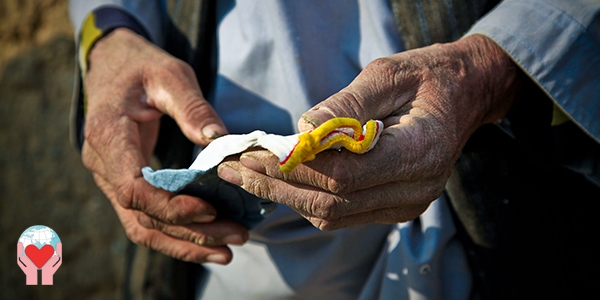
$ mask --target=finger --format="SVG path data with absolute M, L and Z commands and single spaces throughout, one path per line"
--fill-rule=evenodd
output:
M 184 134 L 195 143 L 204 146 L 217 137 L 225 135 L 227 131 L 222 121 L 212 107 L 204 98 L 199 86 L 193 69 L 185 63 L 179 60 L 172 59 L 162 64 L 145 69 L 144 75 L 145 81 L 145 88 L 148 94 L 150 105 L 154 105 L 158 109 L 170 115 L 178 124 Z
M 246 242 L 248 238 L 248 234 L 247 229 L 238 223 L 226 220 L 215 220 L 216 211 L 210 204 L 195 197 L 184 195 L 178 195 L 170 200 L 167 204 L 172 205 L 164 210 L 168 212 L 171 211 L 178 212 L 180 208 L 190 205 L 181 205 L 182 200 L 191 200 L 194 205 L 201 208 L 201 215 L 196 215 L 195 220 L 199 220 L 194 223 L 188 222 L 182 224 L 189 224 L 185 226 L 178 226 L 166 223 L 163 219 L 172 220 L 188 220 L 182 215 L 179 219 L 175 219 L 167 215 L 162 218 L 153 217 L 145 212 L 149 210 L 147 209 L 132 211 L 132 215 L 136 217 L 138 225 L 148 229 L 152 229 L 160 231 L 180 239 L 189 241 L 199 245 L 218 246 L 229 244 L 240 245 Z M 119 205 L 114 199 L 114 192 L 109 188 L 103 190 L 110 200 L 113 205 Z M 104 188 L 107 183 L 101 178 L 97 178 L 98 187 Z M 210 215 L 204 215 L 207 211 L 211 213 Z
M 168 224 L 137 211 L 133 212 L 141 226 L 150 229 L 154 229 L 180 239 L 189 241 L 198 245 L 209 246 L 240 245 L 244 244 L 248 238 L 248 230 L 240 224 L 229 220 L 219 219 L 209 223 L 194 223 L 186 225 L 174 225 Z
M 307 131 L 334 117 L 348 117 L 355 118 L 364 123 L 371 119 L 383 119 L 391 114 L 410 99 L 415 97 L 417 91 L 416 86 L 417 78 L 406 76 L 411 68 L 410 62 L 393 60 L 389 58 L 381 58 L 372 62 L 345 88 L 313 107 L 302 116 L 298 123 L 299 131 Z
M 365 212 L 329 220 L 316 217 L 317 216 L 303 215 L 303 216 L 316 227 L 324 231 L 329 231 L 375 223 L 386 224 L 392 224 L 414 220 L 424 212 L 427 208 L 428 204 L 419 205 L 400 208 L 384 208 L 373 211 Z
M 439 197 L 443 191 L 445 181 L 435 181 L 397 182 L 384 184 L 368 189 L 360 190 L 345 194 L 335 194 L 310 186 L 288 182 L 270 177 L 246 168 L 238 162 L 227 162 L 219 165 L 219 174 L 223 179 L 228 181 L 238 173 L 244 182 L 235 182 L 249 192 L 261 198 L 268 199 L 292 207 L 303 215 L 325 220 L 334 220 L 355 214 L 372 212 L 377 210 L 397 208 L 404 209 L 414 209 L 428 204 Z M 406 221 L 406 218 L 389 220 L 396 222 Z
M 94 179 L 98 185 L 109 199 L 115 199 L 115 204 L 124 208 L 137 210 L 168 223 L 175 224 L 188 224 L 194 222 L 204 223 L 213 221 L 217 213 L 214 207 L 207 202 L 195 197 L 187 195 L 175 195 L 169 192 L 154 187 L 147 183 L 144 178 L 140 175 L 131 181 L 119 183 L 115 186 L 104 178 L 97 174 L 94 174 Z
M 60 242 L 59 241 L 56 245 L 57 247 L 56 251 L 58 255 L 62 257 L 62 243 Z
M 113 206 L 122 224 L 129 239 L 135 243 L 163 253 L 174 258 L 190 262 L 199 263 L 211 262 L 219 264 L 226 264 L 230 262 L 232 258 L 232 252 L 225 246 L 218 246 L 214 247 L 198 245 L 189 241 L 180 239 L 169 235 L 157 230 L 149 229 L 145 228 L 138 223 L 133 211 L 122 208 L 117 204 L 113 202 Z
M 22 254 L 23 250 L 23 246 L 22 242 L 18 242 L 17 245 L 17 257 L 18 259 L 21 254 Z

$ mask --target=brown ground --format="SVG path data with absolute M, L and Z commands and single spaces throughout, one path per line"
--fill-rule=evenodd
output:
M 128 242 L 109 203 L 95 185 L 89 172 L 83 167 L 78 154 L 69 142 L 68 131 L 69 106 L 74 75 L 74 50 L 73 33 L 68 14 L 66 0 L 1 0 L 0 5 L 0 233 L 2 237 L 0 248 L 0 299 L 116 299 L 120 294 L 120 286 L 123 276 L 124 252 Z M 63 243 L 63 264 L 55 275 L 53 286 L 25 286 L 25 276 L 16 263 L 16 244 L 21 233 L 31 225 L 45 225 L 55 229 Z

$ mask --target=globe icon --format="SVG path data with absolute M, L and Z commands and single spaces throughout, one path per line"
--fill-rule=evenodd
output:
M 19 256 L 25 254 L 25 250 L 27 246 L 33 244 L 39 249 L 48 244 L 52 246 L 54 250 L 54 254 L 56 254 L 56 247 L 57 243 L 61 242 L 59 237 L 54 230 L 49 227 L 42 225 L 36 225 L 28 228 L 22 233 L 18 241 L 19 242 L 23 243 L 22 253 L 19 253 Z

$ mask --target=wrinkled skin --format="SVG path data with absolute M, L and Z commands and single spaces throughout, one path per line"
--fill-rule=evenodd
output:
M 449 44 L 440 44 L 401 53 L 373 61 L 345 88 L 306 112 L 298 123 L 299 131 L 306 131 L 333 117 L 355 117 L 363 123 L 370 119 L 383 120 L 386 127 L 376 147 L 364 155 L 353 154 L 348 151 L 327 151 L 317 155 L 316 159 L 301 165 L 289 174 L 280 173 L 277 158 L 265 150 L 248 151 L 237 160 L 225 162 L 219 166 L 219 177 L 238 185 L 257 196 L 290 206 L 321 230 L 331 230 L 371 223 L 393 223 L 413 220 L 425 211 L 429 204 L 440 196 L 465 143 L 476 128 L 483 124 L 493 122 L 506 114 L 520 88 L 521 73 L 503 50 L 487 37 L 474 35 Z
M 96 182 L 111 202 L 129 238 L 134 242 L 176 258 L 197 263 L 210 262 L 225 264 L 231 261 L 232 255 L 226 244 L 243 244 L 248 238 L 248 232 L 241 224 L 216 218 L 217 213 L 211 205 L 199 198 L 173 194 L 150 186 L 142 177 L 141 168 L 149 165 L 158 134 L 160 116 L 167 114 L 176 120 L 185 135 L 196 144 L 206 146 L 213 138 L 227 133 L 221 120 L 203 97 L 195 75 L 190 66 L 168 54 L 127 29 L 117 29 L 96 43 L 89 55 L 89 69 L 85 77 L 87 101 L 85 132 L 85 143 L 82 150 L 82 158 L 85 166 L 92 171 Z

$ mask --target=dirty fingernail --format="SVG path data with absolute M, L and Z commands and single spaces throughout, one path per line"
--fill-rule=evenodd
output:
M 215 139 L 225 134 L 225 129 L 221 126 L 217 124 L 209 124 L 202 129 L 202 133 L 206 138 L 211 139 Z
M 226 244 L 237 245 L 241 245 L 245 242 L 244 241 L 241 235 L 235 234 L 227 236 L 226 236 L 223 241 Z
M 218 174 L 220 178 L 233 184 L 240 186 L 243 184 L 243 179 L 240 173 L 236 170 L 224 164 L 221 164 L 218 168 Z
M 227 260 L 225 256 L 221 254 L 211 254 L 206 257 L 206 260 L 209 262 L 220 264 L 226 264 L 227 262 Z
M 215 217 L 216 217 L 215 215 L 207 214 L 198 214 L 200 215 L 196 215 L 192 220 L 193 222 L 200 223 L 206 223 L 214 221 Z
M 308 111 L 302 115 L 299 124 L 299 129 L 302 131 L 307 131 L 316 127 L 317 127 L 326 121 L 334 117 L 332 114 L 324 110 L 313 109 Z

